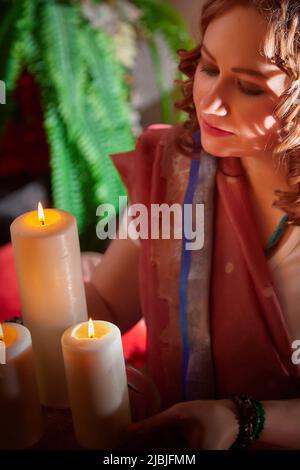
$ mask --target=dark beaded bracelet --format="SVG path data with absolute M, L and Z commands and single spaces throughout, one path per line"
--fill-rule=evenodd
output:
M 264 424 L 265 418 L 263 405 L 260 401 L 252 399 L 251 397 L 241 395 L 241 396 L 236 395 L 232 397 L 232 398 L 237 407 L 238 413 L 239 429 L 239 433 L 237 438 L 231 449 L 247 449 L 251 445 L 252 441 L 259 438 L 264 428 Z
M 254 433 L 254 439 L 258 439 L 261 435 L 264 428 L 265 420 L 265 411 L 263 406 L 261 402 L 257 400 L 253 400 L 254 405 L 256 409 L 257 418 Z

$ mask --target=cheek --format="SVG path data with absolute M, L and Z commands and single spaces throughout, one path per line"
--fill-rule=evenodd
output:
M 273 106 L 266 102 L 264 104 L 264 100 L 260 100 L 250 99 L 251 106 L 245 106 L 245 108 L 239 107 L 241 129 L 245 135 L 249 135 L 249 137 L 260 137 L 269 136 L 275 132 L 276 132 L 278 128 L 278 124 L 273 114 L 274 110 Z
M 262 140 L 269 139 L 271 135 L 276 135 L 279 126 L 274 117 L 274 112 L 276 103 L 267 95 L 256 98 L 246 95 L 237 90 L 231 96 L 230 102 L 226 102 L 230 114 L 226 118 L 236 130 L 238 136 L 242 139 L 245 145 L 247 140 Z M 208 79 L 200 73 L 198 68 L 196 72 L 193 87 L 193 99 L 198 119 L 203 111 L 203 103 L 209 92 L 210 85 L 207 81 Z M 209 108 L 206 108 L 205 112 L 209 114 Z
M 240 155 L 250 155 L 262 157 L 272 151 L 274 147 L 278 142 L 278 132 L 279 126 L 273 115 L 273 108 L 266 103 L 262 103 L 262 100 L 257 100 L 257 102 L 261 101 L 257 106 L 248 107 L 246 114 L 240 110 L 240 120 L 239 133 L 237 137 L 241 150 Z
M 194 103 L 197 108 L 198 104 L 202 97 L 205 93 L 205 90 L 207 87 L 205 83 L 205 77 L 201 73 L 198 68 L 196 71 L 194 79 L 193 90 L 193 95 Z

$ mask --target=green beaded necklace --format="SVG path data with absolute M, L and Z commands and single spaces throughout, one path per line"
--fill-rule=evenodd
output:
M 286 213 L 281 219 L 278 226 L 275 231 L 272 235 L 264 251 L 266 255 L 270 254 L 271 251 L 275 245 L 276 245 L 283 234 L 287 226 L 288 216 Z

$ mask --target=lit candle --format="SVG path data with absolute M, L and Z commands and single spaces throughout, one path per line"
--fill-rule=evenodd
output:
M 64 211 L 55 209 L 47 209 L 43 212 L 40 204 L 39 210 L 25 213 L 14 220 L 11 226 L 11 236 L 22 307 L 23 323 L 28 327 L 31 333 L 34 353 L 36 357 L 38 384 L 42 403 L 46 406 L 58 408 L 63 408 L 69 406 L 66 381 L 61 346 L 61 335 L 68 327 L 81 321 L 87 320 L 87 310 L 81 264 L 80 250 L 76 220 L 72 215 Z
M 44 428 L 43 417 L 39 397 L 36 379 L 30 331 L 22 325 L 11 323 L 4 323 L 1 330 L 5 349 L 5 364 L 0 364 L 0 448 L 5 449 L 13 449 L 29 447 L 38 442 L 43 433 Z
M 70 327 L 62 336 L 62 344 L 70 398 L 74 427 L 77 440 L 82 447 L 92 449 L 110 449 L 118 447 L 122 432 L 131 421 L 130 407 L 124 358 L 120 331 L 116 325 L 103 321 L 90 321 Z

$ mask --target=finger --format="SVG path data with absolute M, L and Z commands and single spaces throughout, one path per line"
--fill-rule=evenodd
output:
M 155 431 L 159 429 L 165 429 L 175 425 L 179 423 L 180 419 L 179 415 L 176 408 L 172 407 L 168 409 L 147 419 L 143 420 L 128 427 L 128 432 L 151 432 Z

